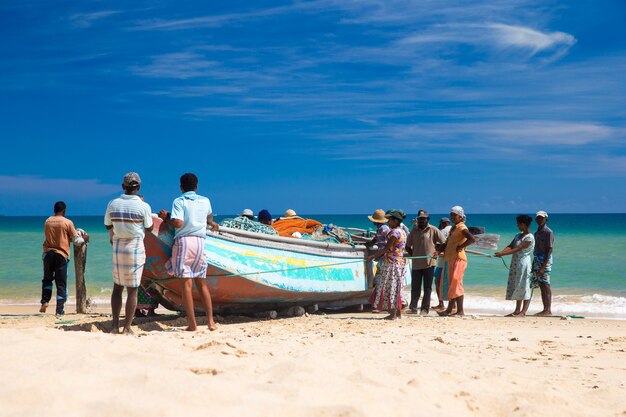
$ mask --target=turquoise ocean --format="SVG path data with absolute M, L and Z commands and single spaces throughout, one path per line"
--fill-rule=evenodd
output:
M 552 279 L 554 314 L 576 314 L 591 317 L 626 318 L 626 214 L 550 214 L 549 225 L 555 233 L 554 262 Z M 41 248 L 44 239 L 43 226 L 46 217 L 14 217 L 0 216 L 0 246 L 4 255 L 0 259 L 0 304 L 38 304 L 42 274 Z M 498 314 L 511 311 L 514 302 L 504 300 L 508 272 L 500 259 L 470 256 L 464 283 L 466 290 L 466 310 L 470 313 L 474 312 Z M 77 228 L 82 228 L 90 234 L 86 275 L 88 294 L 96 303 L 108 300 L 112 289 L 111 270 L 111 249 L 102 216 L 75 216 L 70 218 Z M 468 225 L 485 227 L 486 232 L 500 235 L 499 249 L 505 247 L 517 232 L 514 214 L 468 214 Z M 374 230 L 366 215 L 306 215 L 326 224 Z M 70 262 L 68 274 L 68 287 L 71 304 L 74 291 L 74 262 Z M 541 310 L 540 296 L 537 289 L 531 304 L 531 312 Z M 431 223 L 436 224 L 442 215 L 431 214 Z M 533 222 L 531 229 L 535 230 L 537 225 Z M 490 254 L 495 251 L 478 250 Z M 411 225 L 408 217 L 404 224 Z

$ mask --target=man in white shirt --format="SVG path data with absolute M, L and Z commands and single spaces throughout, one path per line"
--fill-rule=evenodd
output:
M 112 232 L 111 241 L 113 248 L 113 276 L 114 286 L 111 298 L 112 314 L 112 333 L 119 333 L 119 320 L 122 304 L 122 294 L 125 286 L 127 289 L 127 296 L 123 334 L 132 334 L 131 326 L 137 303 L 137 289 L 140 283 L 146 258 L 144 244 L 145 231 L 151 231 L 153 226 L 150 206 L 144 202 L 138 195 L 141 185 L 141 180 L 138 174 L 134 172 L 129 172 L 124 176 L 122 187 L 125 193 L 108 203 L 104 221 L 105 227 Z

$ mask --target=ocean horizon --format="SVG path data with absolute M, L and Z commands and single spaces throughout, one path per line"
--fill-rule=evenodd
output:
M 587 316 L 626 319 L 626 213 L 550 213 L 549 225 L 555 232 L 554 265 L 552 279 L 554 313 L 561 315 L 571 314 Z M 0 242 L 6 253 L 0 263 L 0 304 L 39 304 L 42 273 L 41 248 L 44 239 L 42 227 L 47 216 L 0 216 Z M 470 256 L 464 282 L 466 288 L 467 312 L 500 314 L 512 311 L 514 302 L 504 300 L 508 273 L 501 259 L 475 256 Z M 112 288 L 111 269 L 111 250 L 102 216 L 68 216 L 78 228 L 85 229 L 90 235 L 86 273 L 87 293 L 95 304 L 108 302 Z M 499 250 L 508 245 L 517 231 L 515 220 L 516 214 L 468 214 L 468 225 L 484 227 L 486 232 L 500 235 Z M 342 215 L 302 215 L 339 226 L 374 230 L 366 214 Z M 74 267 L 71 261 L 68 268 L 68 290 L 72 304 L 74 291 Z M 538 289 L 531 304 L 530 313 L 542 309 Z M 431 214 L 431 223 L 437 225 L 440 217 L 448 214 Z M 409 227 L 414 215 L 410 214 L 405 222 Z M 496 251 L 478 249 L 482 253 L 491 254 Z M 220 215 L 217 220 L 234 216 Z M 533 222 L 530 230 L 535 231 L 537 225 Z M 509 264 L 510 256 L 504 260 Z

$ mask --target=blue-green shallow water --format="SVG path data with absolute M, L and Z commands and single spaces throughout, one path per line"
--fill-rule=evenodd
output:
M 555 304 L 569 305 L 563 312 L 595 312 L 601 315 L 626 317 L 626 214 L 552 214 L 548 223 L 555 233 L 553 280 L 553 290 L 555 294 Z M 43 242 L 43 224 L 46 217 L 0 217 L 0 246 L 4 255 L 0 258 L 0 303 L 21 303 L 36 302 L 40 296 L 40 282 L 42 275 L 41 246 Z M 508 273 L 500 260 L 471 256 L 465 278 L 469 302 L 482 310 L 503 310 L 511 303 L 503 301 Z M 77 227 L 85 229 L 91 235 L 86 274 L 89 296 L 96 298 L 108 298 L 112 287 L 111 274 L 111 250 L 101 216 L 76 216 L 71 218 Z M 500 249 L 508 244 L 516 232 L 515 215 L 491 214 L 468 214 L 468 225 L 486 227 L 486 232 L 500 235 Z M 359 228 L 374 228 L 365 215 L 312 215 L 311 217 L 326 223 Z M 74 292 L 73 262 L 70 262 L 68 281 L 70 295 Z M 431 215 L 432 223 L 436 224 L 441 215 Z M 533 305 L 539 307 L 540 302 L 536 301 Z M 532 231 L 537 228 L 533 222 Z

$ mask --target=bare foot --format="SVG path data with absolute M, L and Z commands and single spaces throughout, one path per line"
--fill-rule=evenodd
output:
M 212 322 L 214 323 L 209 323 L 208 327 L 210 331 L 214 331 L 218 329 L 220 327 L 218 323 Z
M 197 327 L 195 326 L 188 326 L 185 330 L 185 331 L 189 331 L 192 332 L 197 330 Z
M 503 317 L 513 317 L 517 315 L 518 314 L 520 313 L 518 312 L 515 312 L 508 314 Z
M 464 312 L 457 312 L 459 311 L 455 312 L 454 314 L 450 314 L 450 317 L 463 317 L 465 316 Z
M 525 313 L 521 312 L 517 314 L 512 315 L 514 316 L 513 317 L 519 318 L 523 318 L 527 315 Z
M 45 313 L 47 308 L 49 304 L 47 303 L 43 303 L 45 304 L 42 304 L 39 310 L 40 313 Z
M 112 326 L 112 327 L 109 333 L 112 334 L 119 334 L 120 332 L 119 333 L 119 328 L 116 326 Z
M 122 332 L 122 334 L 127 335 L 134 335 L 134 333 L 132 329 L 130 328 L 124 328 Z
M 535 314 L 535 316 L 548 316 L 553 314 L 549 311 L 542 311 L 540 312 Z
M 440 316 L 445 317 L 451 315 L 451 312 L 447 310 L 443 310 L 445 311 L 437 311 L 437 314 Z

